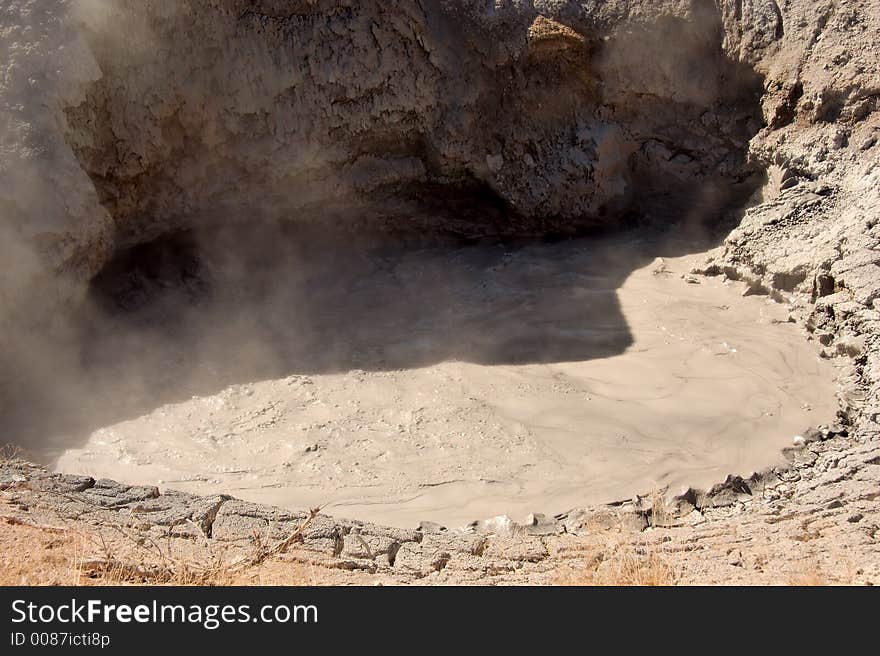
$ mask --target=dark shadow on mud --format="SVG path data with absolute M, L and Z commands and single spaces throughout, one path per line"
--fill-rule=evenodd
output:
M 93 282 L 89 304 L 62 341 L 55 343 L 44 334 L 34 339 L 48 359 L 33 367 L 34 353 L 16 363 L 22 375 L 7 391 L 15 400 L 4 420 L 6 440 L 24 447 L 29 456 L 48 463 L 98 428 L 143 415 L 160 406 L 216 393 L 230 385 L 295 375 L 333 374 L 355 370 L 380 371 L 422 367 L 453 360 L 490 365 L 521 365 L 605 358 L 622 353 L 633 340 L 615 293 L 630 273 L 657 258 L 696 252 L 717 244 L 722 234 L 679 224 L 664 230 L 637 228 L 612 235 L 518 243 L 411 245 L 354 235 L 327 235 L 290 227 L 232 228 L 209 235 L 180 234 L 121 253 Z

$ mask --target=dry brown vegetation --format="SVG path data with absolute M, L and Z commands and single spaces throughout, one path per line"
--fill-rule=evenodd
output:
M 292 557 L 285 558 L 289 547 L 296 542 L 296 534 L 305 528 L 310 519 L 287 539 L 271 545 L 256 541 L 251 554 L 233 558 L 224 550 L 214 550 L 210 546 L 188 555 L 171 553 L 170 540 L 166 546 L 150 540 L 136 540 L 122 532 L 107 536 L 98 531 L 90 532 L 65 527 L 28 525 L 11 516 L 0 516 L 0 585 L 191 585 L 206 586 L 229 585 L 317 585 L 333 582 L 322 567 L 312 565 Z
M 668 586 L 676 584 L 677 576 L 672 566 L 653 548 L 615 542 L 602 547 L 586 547 L 576 550 L 569 563 L 561 568 L 554 583 L 559 585 L 578 586 Z
M 323 585 L 343 582 L 339 572 L 308 562 L 293 550 L 286 551 L 296 543 L 296 532 L 288 539 L 269 545 L 256 540 L 251 554 L 232 558 L 223 550 L 201 551 L 198 558 L 171 554 L 165 546 L 158 544 L 140 544 L 121 533 L 113 538 L 63 527 L 28 525 L 10 516 L 0 516 L 0 585 L 40 586 L 45 585 L 89 586 L 94 585 L 184 585 L 207 586 L 232 585 Z M 558 585 L 589 585 L 662 586 L 676 584 L 676 575 L 672 567 L 654 550 L 612 540 L 603 546 L 583 546 L 574 551 L 553 582 Z

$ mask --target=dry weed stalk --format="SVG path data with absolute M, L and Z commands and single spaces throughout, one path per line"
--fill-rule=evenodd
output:
M 262 540 L 257 542 L 257 547 L 254 554 L 249 558 L 234 564 L 229 570 L 233 573 L 239 573 L 262 563 L 267 559 L 278 554 L 285 553 L 290 546 L 296 542 L 302 541 L 305 530 L 313 521 L 321 511 L 321 507 L 317 507 L 311 509 L 303 522 L 288 536 L 274 545 L 268 547 L 263 544 Z
M 633 544 L 631 534 L 621 525 L 610 527 L 598 525 L 588 529 L 588 534 L 582 543 L 574 548 L 573 565 L 564 566 L 558 573 L 555 583 L 562 585 L 605 586 L 668 586 L 676 583 L 679 576 L 655 546 L 647 544 Z
M 319 513 L 321 508 L 310 509 L 304 521 L 285 538 L 270 546 L 264 540 L 258 540 L 253 554 L 230 565 L 225 557 L 225 550 L 218 552 L 202 528 L 190 519 L 179 522 L 194 527 L 196 534 L 202 536 L 205 546 L 203 552 L 207 556 L 200 563 L 174 553 L 173 526 L 169 528 L 164 543 L 148 535 L 131 531 L 118 525 L 108 526 L 109 530 L 122 538 L 121 545 L 119 540 L 110 541 L 104 531 L 84 532 L 75 528 L 32 524 L 12 515 L 0 517 L 7 524 L 35 529 L 43 532 L 63 534 L 75 539 L 70 567 L 73 585 L 79 584 L 85 579 L 95 579 L 105 584 L 190 585 L 222 585 L 234 583 L 237 577 L 258 566 L 277 554 L 285 553 L 294 543 L 301 542 L 305 531 Z

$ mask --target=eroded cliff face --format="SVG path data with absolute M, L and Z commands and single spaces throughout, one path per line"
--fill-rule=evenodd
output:
M 775 166 L 779 185 L 832 173 L 815 150 L 840 148 L 839 125 L 864 123 L 876 107 L 875 65 L 867 55 L 876 21 L 871 2 L 810 4 L 801 2 L 688 0 L 655 2 L 567 2 L 203 0 L 164 3 L 15 0 L 2 12 L 2 44 L 7 53 L 2 88 L 2 216 L 5 299 L 32 295 L 38 288 L 42 308 L 76 297 L 115 251 L 183 228 L 268 219 L 357 224 L 394 231 L 435 231 L 464 236 L 565 233 L 640 217 L 717 216 L 726 203 L 743 204 L 757 172 Z
M 103 74 L 79 105 L 67 107 L 67 139 L 112 214 L 119 243 L 137 242 L 185 225 L 271 218 L 381 225 L 391 230 L 432 230 L 468 236 L 570 232 L 593 225 L 619 223 L 626 212 L 674 211 L 729 191 L 751 171 L 744 165 L 747 140 L 760 128 L 757 76 L 723 58 L 719 14 L 703 9 L 606 27 L 587 21 L 572 28 L 523 6 L 472 16 L 466 3 L 368 2 L 193 2 L 166 14 L 118 3 L 110 27 L 139 37 L 125 49 L 99 29 L 88 34 Z
M 748 160 L 748 140 L 761 128 L 759 75 L 723 50 L 725 22 L 738 26 L 744 18 L 707 2 L 520 3 L 198 0 L 148 5 L 133 1 L 72 3 L 20 1 L 6 8 L 4 38 L 10 57 L 4 91 L 8 159 L 2 189 L 4 229 L 16 235 L 18 250 L 46 280 L 71 282 L 57 296 L 70 297 L 118 250 L 180 229 L 273 219 L 352 224 L 396 232 L 429 231 L 467 237 L 561 233 L 625 222 L 634 216 L 670 220 L 688 212 L 703 216 L 749 195 L 758 166 Z M 754 27 L 736 42 L 750 54 L 745 42 L 767 38 Z M 24 278 L 10 285 L 7 294 L 27 286 Z

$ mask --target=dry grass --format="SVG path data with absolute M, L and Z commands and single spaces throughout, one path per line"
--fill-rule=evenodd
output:
M 653 527 L 663 527 L 670 526 L 675 524 L 675 515 L 671 508 L 667 489 L 666 488 L 656 489 L 646 497 L 650 502 L 649 524 Z
M 250 552 L 234 556 L 211 545 L 209 539 L 194 545 L 189 553 L 174 553 L 172 540 L 156 541 L 115 528 L 104 533 L 57 526 L 37 526 L 26 524 L 12 516 L 0 514 L 0 585 L 178 585 L 201 586 L 242 585 L 319 585 L 353 582 L 352 573 L 329 569 L 311 562 L 293 549 L 318 510 L 313 510 L 302 524 L 286 538 L 273 543 L 264 536 L 255 536 Z M 676 574 L 661 555 L 650 548 L 629 544 L 608 532 L 603 545 L 579 545 L 554 582 L 561 585 L 595 585 L 664 586 L 676 583 Z
M 239 585 L 318 585 L 332 582 L 323 569 L 301 560 L 282 558 L 288 549 L 299 540 L 304 530 L 317 514 L 316 509 L 288 538 L 267 546 L 265 541 L 255 541 L 252 553 L 232 559 L 225 550 L 215 550 L 207 539 L 187 554 L 173 554 L 171 538 L 164 544 L 142 536 L 127 535 L 123 529 L 114 528 L 109 535 L 98 531 L 85 533 L 72 528 L 51 526 L 36 526 L 24 523 L 13 516 L 0 516 L 0 585 L 40 586 L 45 585 L 177 585 L 200 586 Z
M 633 549 L 624 549 L 615 553 L 613 557 L 605 562 L 606 566 L 599 576 L 600 584 L 611 585 L 648 586 L 669 586 L 674 584 L 676 579 L 673 569 L 657 551 L 650 550 L 640 554 Z
M 189 519 L 182 523 L 186 538 L 170 527 L 164 536 L 132 530 L 120 525 L 94 526 L 55 518 L 59 525 L 40 524 L 36 516 L 23 516 L 15 502 L 9 503 L 4 495 L 0 500 L 0 585 L 29 586 L 56 585 L 180 585 L 203 586 L 239 585 L 322 585 L 363 582 L 358 575 L 335 569 L 315 555 L 296 548 L 303 540 L 304 532 L 320 512 L 320 508 L 311 509 L 304 521 L 282 540 L 273 541 L 270 537 L 273 527 L 267 527 L 264 535 L 253 535 L 249 546 L 219 544 L 205 535 L 200 526 Z M 22 452 L 17 447 L 0 445 L 0 462 L 14 460 Z
M 79 577 L 74 564 L 78 561 L 80 550 L 77 540 L 65 530 L 40 529 L 5 520 L 0 520 L 0 585 L 78 585 Z
M 670 586 L 676 584 L 676 576 L 674 570 L 661 555 L 652 550 L 642 550 L 631 547 L 620 547 L 598 557 L 594 555 L 588 555 L 580 562 L 567 565 L 560 570 L 555 583 L 559 585 L 588 586 Z
M 675 585 L 679 576 L 655 545 L 642 545 L 626 540 L 626 533 L 604 528 L 589 532 L 589 537 L 577 544 L 563 557 L 567 562 L 558 571 L 554 583 L 560 585 L 589 586 L 666 586 Z
M 584 525 L 584 535 L 558 553 L 564 563 L 558 570 L 553 582 L 558 585 L 587 586 L 669 586 L 677 584 L 681 575 L 664 556 L 660 546 L 637 539 L 630 529 L 623 524 L 613 525 L 600 522 Z M 673 526 L 677 520 L 670 506 L 666 489 L 658 489 L 643 498 L 648 504 L 648 520 L 651 527 Z
M 29 518 L 23 518 L 13 505 L 0 501 L 0 585 L 181 585 L 204 586 L 235 585 L 318 585 L 332 583 L 335 576 L 305 557 L 287 553 L 302 541 L 304 532 L 320 512 L 320 508 L 312 509 L 303 522 L 284 539 L 272 542 L 267 535 L 253 535 L 250 551 L 239 549 L 234 554 L 206 536 L 200 526 L 188 519 L 185 523 L 193 539 L 175 539 L 170 532 L 162 539 L 116 525 L 99 528 L 74 523 L 58 525 L 42 525 Z M 16 459 L 22 451 L 14 446 L 0 445 L 0 462 Z
M 22 448 L 16 445 L 5 443 L 0 445 L 0 462 L 7 462 L 21 457 L 24 452 Z

